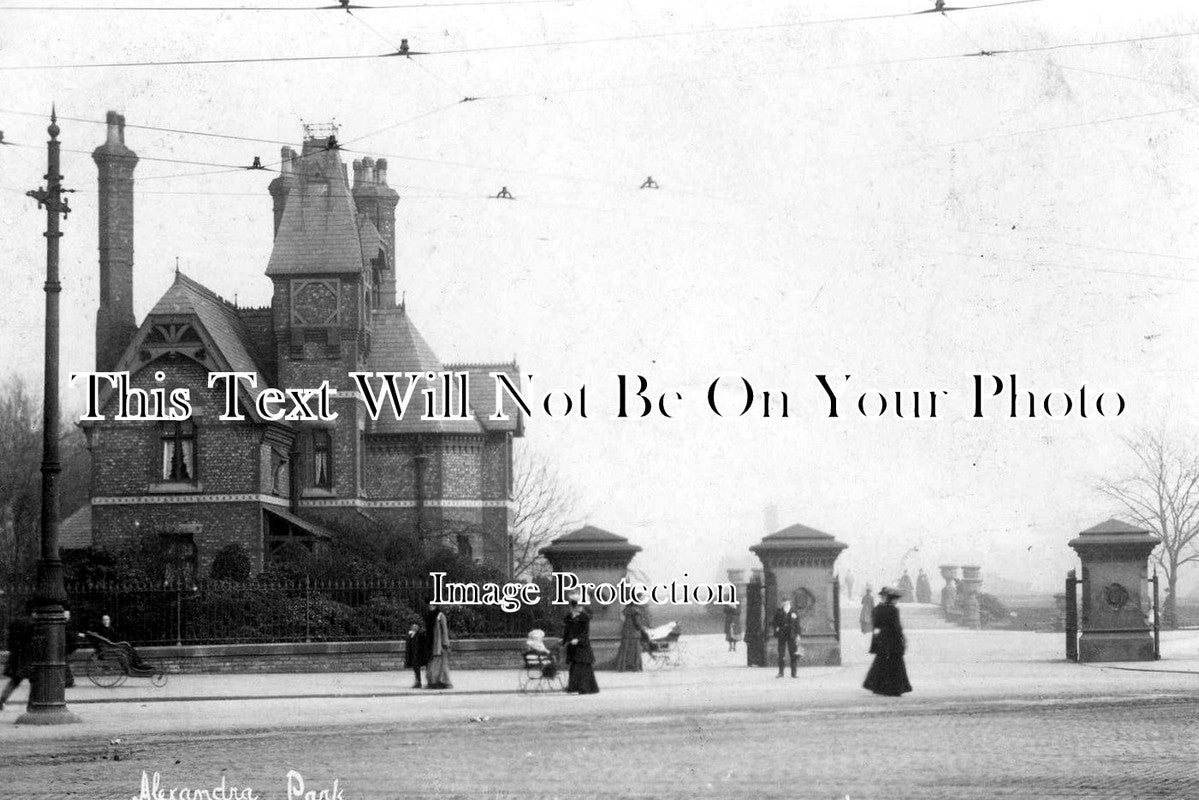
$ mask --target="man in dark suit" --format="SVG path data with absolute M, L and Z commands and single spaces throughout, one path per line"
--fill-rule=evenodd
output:
M 777 677 L 782 678 L 784 674 L 784 663 L 785 657 L 789 658 L 791 677 L 797 677 L 797 664 L 799 640 L 801 632 L 798 612 L 793 610 L 790 599 L 784 599 L 779 609 L 776 610 L 773 621 L 773 631 L 778 645 L 778 673 Z

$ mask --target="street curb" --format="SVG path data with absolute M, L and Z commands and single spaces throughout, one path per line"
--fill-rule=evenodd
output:
M 414 697 L 424 697 L 437 695 L 468 696 L 518 694 L 526 694 L 517 689 L 501 690 L 452 690 L 448 692 L 437 691 L 424 693 L 411 691 L 386 692 L 348 693 L 278 694 L 270 695 L 222 695 L 139 697 L 119 698 L 81 698 L 68 700 L 68 705 L 95 704 L 120 704 L 186 702 L 270 700 L 339 699 L 368 698 Z

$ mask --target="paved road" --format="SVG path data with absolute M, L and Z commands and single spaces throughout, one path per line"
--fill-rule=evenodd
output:
M 658 673 L 602 674 L 600 696 L 520 696 L 513 671 L 457 673 L 451 694 L 405 692 L 406 674 L 372 673 L 338 676 L 179 676 L 166 691 L 132 687 L 125 693 L 78 692 L 83 724 L 58 729 L 0 726 L 0 798 L 138 798 L 142 773 L 160 773 L 164 800 L 172 788 L 252 787 L 255 799 L 287 798 L 288 769 L 304 774 L 310 790 L 330 789 L 335 778 L 342 798 L 544 798 L 675 797 L 886 798 L 1199 798 L 1199 673 L 1185 671 L 1143 672 L 1080 666 L 1052 660 L 1052 643 L 1021 636 L 913 632 L 916 645 L 909 667 L 918 691 L 903 699 L 877 698 L 859 688 L 866 661 L 863 642 L 848 642 L 846 667 L 806 669 L 796 681 L 735 665 L 741 656 L 720 652 L 723 643 L 695 637 L 695 660 L 685 669 Z M 123 739 L 110 755 L 108 740 Z
M 589 714 L 582 709 L 587 698 L 546 697 L 543 702 L 562 713 L 528 718 L 516 714 L 473 723 L 464 717 L 437 722 L 200 735 L 154 735 L 121 742 L 116 763 L 103 743 L 74 742 L 57 755 L 0 755 L 0 782 L 4 796 L 27 798 L 137 798 L 143 771 L 161 773 L 163 788 L 178 787 L 248 786 L 263 800 L 288 797 L 286 775 L 291 768 L 304 775 L 307 790 L 329 788 L 336 778 L 343 798 L 472 798 L 759 797 L 814 798 L 1199 798 L 1199 701 L 1187 696 L 1166 697 L 922 703 L 885 699 L 850 708 L 772 708 L 767 699 L 753 708 Z

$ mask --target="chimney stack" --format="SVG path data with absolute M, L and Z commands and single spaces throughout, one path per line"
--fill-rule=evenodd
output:
M 139 158 L 124 143 L 125 117 L 111 110 L 107 114 L 107 140 L 92 153 L 98 169 L 100 298 L 96 323 L 96 371 L 110 371 L 114 369 L 137 330 L 133 312 L 133 238 L 134 234 L 133 173 Z
M 296 152 L 290 147 L 286 146 L 281 149 L 280 175 L 276 177 L 270 182 L 268 189 L 273 201 L 274 236 L 277 236 L 288 196 L 290 192 L 294 178 L 294 166 L 293 161 L 296 157 Z
M 372 221 L 387 247 L 387 268 L 383 271 L 379 294 L 379 307 L 394 307 L 396 303 L 396 278 L 397 272 L 395 242 L 395 211 L 399 198 L 399 194 L 386 185 L 387 163 L 385 159 L 376 160 L 365 156 L 360 163 L 362 181 L 356 179 L 352 194 L 357 212 Z

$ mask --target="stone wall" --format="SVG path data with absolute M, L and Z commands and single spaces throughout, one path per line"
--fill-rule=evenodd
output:
M 343 672 L 404 671 L 405 641 L 383 641 L 379 642 L 331 642 L 139 647 L 138 652 L 142 657 L 174 674 L 326 673 Z M 524 639 L 459 640 L 452 643 L 451 670 L 518 669 L 524 646 Z M 87 682 L 86 665 L 93 652 L 90 648 L 81 648 L 70 658 L 77 682 Z M 547 644 L 554 647 L 556 639 L 547 638 Z

